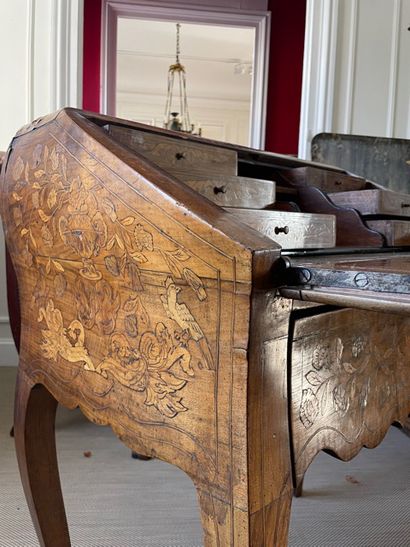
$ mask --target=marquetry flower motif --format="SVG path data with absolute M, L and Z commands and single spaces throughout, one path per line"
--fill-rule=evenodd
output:
M 120 306 L 120 300 L 118 294 L 106 280 L 102 279 L 94 283 L 89 280 L 79 278 L 76 287 L 76 302 L 78 318 L 86 328 L 91 330 L 96 325 L 101 334 L 109 335 L 115 330 L 117 313 Z
M 65 245 L 71 247 L 80 257 L 88 259 L 99 254 L 101 250 L 105 245 L 107 240 L 107 228 L 100 212 L 96 212 L 91 218 L 86 214 L 73 214 L 68 217 L 61 216 L 59 220 L 59 233 L 61 238 Z
M 213 357 L 204 332 L 180 294 L 183 287 L 192 290 L 198 300 L 203 302 L 208 296 L 203 281 L 191 268 L 192 255 L 178 244 L 164 249 L 159 245 L 160 234 L 151 230 L 149 221 L 136 212 L 128 211 L 101 187 L 92 175 L 71 177 L 67 165 L 67 158 L 60 145 L 50 146 L 38 144 L 33 149 L 31 158 L 27 161 L 21 157 L 13 158 L 11 167 L 14 186 L 10 196 L 11 213 L 20 234 L 19 260 L 37 271 L 37 281 L 33 289 L 31 306 L 38 310 L 38 320 L 41 325 L 41 350 L 45 358 L 54 361 L 61 359 L 70 363 L 80 363 L 84 370 L 113 381 L 111 390 L 116 383 L 144 395 L 144 405 L 157 409 L 164 416 L 172 418 L 187 410 L 181 395 L 183 389 L 194 375 L 191 351 L 195 354 L 198 368 L 215 369 Z M 143 272 L 154 256 L 161 270 L 168 272 L 162 289 L 156 297 L 164 318 L 153 323 L 143 304 Z M 105 357 L 96 359 L 87 346 L 87 331 L 109 344 Z M 73 300 L 74 320 L 67 321 L 63 305 L 58 302 Z M 127 288 L 129 295 L 121 307 L 118 288 L 121 284 Z M 68 281 L 73 272 L 78 275 L 74 287 Z
M 92 194 L 84 185 L 78 176 L 71 182 L 68 197 L 67 213 L 60 216 L 58 223 L 59 233 L 62 241 L 77 254 L 84 259 L 90 259 L 99 255 L 100 251 L 106 246 L 108 233 L 107 226 L 100 211 L 97 210 L 97 203 L 95 198 Z
M 311 367 L 304 375 L 304 379 L 310 387 L 302 389 L 302 395 L 299 410 L 299 418 L 306 429 L 310 428 L 316 420 L 322 416 L 336 412 L 343 416 L 348 411 L 353 400 L 363 408 L 367 405 L 368 384 L 357 383 L 357 374 L 359 365 L 355 362 L 366 347 L 366 339 L 361 335 L 352 339 L 346 347 L 341 338 L 337 338 L 331 342 L 324 340 L 316 345 L 312 353 Z M 347 360 L 349 354 L 353 359 Z
M 373 405 L 389 414 L 391 404 L 396 405 L 395 392 L 391 381 L 392 375 L 400 375 L 400 368 L 396 367 L 397 351 L 393 346 L 397 342 L 403 362 L 408 362 L 406 351 L 410 339 L 406 335 L 386 320 L 386 325 L 380 325 L 367 334 L 346 335 L 345 339 L 337 338 L 331 342 L 326 338 L 311 351 L 310 363 L 307 356 L 304 357 L 305 363 L 309 363 L 303 377 L 303 382 L 299 408 L 299 419 L 307 430 L 314 425 L 321 427 L 320 418 L 336 414 L 340 417 L 348 416 L 359 429 L 365 427 L 368 414 Z M 377 343 L 372 342 L 377 338 Z
M 319 371 L 323 368 L 329 368 L 330 362 L 330 350 L 329 346 L 319 344 L 315 348 L 313 354 L 312 366 L 313 366 L 315 370 Z
M 191 356 L 187 348 L 182 344 L 176 341 L 170 334 L 164 323 L 158 322 L 154 331 L 145 331 L 140 338 L 138 346 L 131 344 L 125 335 L 118 333 L 112 334 L 109 354 L 98 366 L 94 371 L 106 378 L 113 378 L 121 384 L 133 390 L 140 392 L 145 392 L 145 404 L 156 408 L 164 415 L 171 418 L 187 410 L 177 393 L 185 386 L 189 378 L 194 374 L 191 365 Z
M 92 371 L 106 378 L 113 378 L 126 387 L 139 392 L 145 392 L 145 404 L 157 408 L 164 416 L 173 417 L 180 412 L 187 410 L 177 392 L 182 389 L 193 372 L 191 365 L 191 356 L 185 345 L 170 335 L 165 325 L 161 322 L 156 325 L 155 331 L 145 331 L 140 338 L 138 346 L 131 345 L 123 333 L 112 333 L 108 356 L 95 367 L 85 346 L 85 332 L 82 321 L 75 319 L 65 328 L 62 312 L 55 306 L 53 299 L 48 299 L 46 306 L 39 308 L 38 322 L 45 322 L 46 327 L 41 330 L 42 336 L 41 346 L 44 356 L 48 359 L 55 360 L 59 357 L 72 363 L 82 362 L 85 370 Z M 100 291 L 109 290 L 101 286 Z
M 192 257 L 184 250 L 180 248 L 175 249 L 170 251 L 166 250 L 160 250 L 162 256 L 169 268 L 174 278 L 184 279 L 194 292 L 199 300 L 202 301 L 207 298 L 207 293 L 204 285 L 201 279 L 189 268 L 183 264 Z
M 84 345 L 85 339 L 85 335 L 83 326 L 79 320 L 72 320 L 68 327 L 64 327 L 63 318 L 61 311 L 55 307 L 53 299 L 49 299 L 45 307 L 40 307 L 39 311 L 38 322 L 46 322 L 46 327 L 41 330 L 43 338 L 41 343 L 41 347 L 44 355 L 47 359 L 55 360 L 58 356 L 72 363 L 83 362 L 85 370 L 93 370 L 94 366 Z
M 96 198 L 90 190 L 86 188 L 81 179 L 77 175 L 71 182 L 68 195 L 68 201 L 67 210 L 69 214 L 87 214 L 97 211 L 97 205 Z
M 307 388 L 302 390 L 302 398 L 299 410 L 299 416 L 302 423 L 306 429 L 312 426 L 316 419 L 319 413 L 319 402 L 315 394 L 311 388 Z
M 363 350 L 365 345 L 365 342 L 361 334 L 353 339 L 352 346 L 352 357 L 357 358 Z
M 17 157 L 17 158 L 12 169 L 12 177 L 15 182 L 19 181 L 24 171 L 25 165 L 23 160 L 21 157 Z

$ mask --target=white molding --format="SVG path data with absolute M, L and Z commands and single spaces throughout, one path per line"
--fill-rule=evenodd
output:
M 352 129 L 353 102 L 354 100 L 354 85 L 356 70 L 356 50 L 358 26 L 358 0 L 351 0 L 351 7 L 349 25 L 350 32 L 348 46 L 348 62 L 346 78 L 346 105 L 344 113 L 343 130 L 344 133 L 351 133 Z
M 331 130 L 333 122 L 333 110 L 338 28 L 339 10 L 339 0 L 308 0 L 307 7 L 304 55 L 304 64 L 302 86 L 301 119 L 299 137 L 299 156 L 303 158 L 310 158 L 310 146 L 313 136 L 317 133 Z
M 116 51 L 108 44 L 116 44 L 116 33 L 118 17 L 129 17 L 170 21 L 184 21 L 218 25 L 225 25 L 253 27 L 255 31 L 254 70 L 252 96 L 250 147 L 263 148 L 265 136 L 267 84 L 270 20 L 270 13 L 266 12 L 210 8 L 204 9 L 200 6 L 190 6 L 188 2 L 163 5 L 155 2 L 133 2 L 122 0 L 103 0 L 102 21 L 101 68 L 101 111 L 106 114 L 115 115 L 115 101 Z
M 115 49 L 108 46 L 111 44 L 117 44 L 117 20 L 119 16 L 111 2 L 103 0 L 102 9 L 102 13 L 101 48 L 101 55 L 100 80 L 101 84 L 100 95 L 100 109 L 103 114 L 110 114 L 115 116 L 115 102 L 116 80 L 116 65 L 117 57 Z
M 189 55 L 184 52 L 184 61 L 191 60 L 195 61 L 208 62 L 222 63 L 227 64 L 244 64 L 249 65 L 252 69 L 252 62 L 248 59 L 235 58 L 219 57 L 221 58 L 203 56 L 193 55 Z M 119 56 L 142 57 L 158 59 L 160 58 L 165 59 L 172 61 L 175 59 L 175 52 L 166 53 L 152 52 L 140 50 L 134 50 L 118 49 L 117 53 Z
M 34 17 L 35 9 L 35 0 L 27 0 L 27 40 L 26 63 L 26 122 L 32 121 L 34 117 L 34 104 L 33 83 L 34 47 L 34 38 L 35 16 Z
M 398 58 L 400 35 L 400 25 L 402 4 L 401 0 L 394 0 L 392 24 L 391 51 L 389 73 L 389 85 L 387 111 L 385 135 L 391 138 L 395 136 L 395 118 L 396 108 L 397 88 L 398 66 Z
M 67 106 L 82 107 L 82 72 L 83 16 L 83 0 L 55 0 L 51 4 L 52 8 L 51 17 L 52 39 L 50 55 L 50 66 L 51 80 L 50 101 L 51 111 Z
M 299 133 L 298 156 L 302 158 L 307 158 L 307 153 L 306 146 L 308 138 L 309 115 L 310 91 L 312 68 L 313 33 L 314 29 L 314 6 L 312 0 L 308 0 L 306 10 L 305 36 L 304 45 L 303 67 L 302 84 L 301 104 L 300 123 Z
M 325 104 L 325 108 L 323 120 L 323 131 L 331 131 L 333 124 L 334 96 L 335 90 L 335 82 L 336 66 L 337 50 L 338 28 L 339 4 L 339 0 L 333 0 L 329 6 L 327 15 L 329 19 L 327 35 L 324 38 L 328 48 L 327 67 L 326 73 L 323 75 L 323 79 L 326 83 L 326 88 L 324 100 Z
M 199 107 L 204 105 L 204 101 L 207 108 L 213 108 L 231 110 L 249 110 L 249 102 L 245 100 L 225 98 L 213 98 L 190 95 L 189 99 L 190 105 Z M 164 95 L 155 92 L 149 93 L 140 93 L 136 91 L 124 91 L 118 90 L 117 95 L 117 102 L 135 104 L 138 99 L 144 104 L 163 105 L 164 101 Z

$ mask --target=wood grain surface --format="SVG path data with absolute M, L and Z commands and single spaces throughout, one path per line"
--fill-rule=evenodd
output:
M 314 454 L 324 446 L 319 432 L 308 441 L 318 424 L 343 431 L 350 443 L 332 439 L 332 449 L 343 457 L 350 457 L 364 444 L 379 443 L 390 421 L 403 419 L 409 411 L 408 318 L 347 310 L 320 315 L 321 305 L 301 302 L 300 291 L 288 298 L 279 296 L 278 287 L 286 288 L 287 257 L 283 259 L 279 243 L 245 224 L 239 217 L 205 198 L 183 181 L 202 177 L 208 167 L 207 178 L 258 177 L 268 171 L 268 182 L 283 168 L 313 168 L 310 164 L 284 157 L 180 135 L 71 109 L 66 109 L 30 123 L 19 131 L 7 153 L 1 175 L 1 211 L 6 240 L 19 285 L 21 308 L 21 338 L 15 426 L 17 453 L 25 493 L 42 547 L 68 547 L 70 543 L 58 476 L 54 436 L 54 415 L 57 402 L 71 408 L 79 407 L 91 422 L 109 425 L 123 442 L 140 454 L 156 457 L 178 466 L 190 476 L 197 488 L 206 547 L 286 547 L 292 492 Z M 381 244 L 382 236 L 366 228 L 356 212 L 353 237 L 364 245 Z M 408 254 L 405 261 L 373 259 L 380 268 L 408 270 Z M 286 213 L 248 209 L 243 215 L 261 217 Z M 237 175 L 244 161 L 252 173 Z M 321 212 L 322 199 L 309 201 L 319 205 L 310 218 Z M 307 214 L 288 213 L 302 222 Z M 328 169 L 332 177 L 340 173 L 337 169 Z M 301 184 L 297 194 L 310 187 Z M 337 297 L 326 302 L 337 306 Z M 360 429 L 361 418 L 368 429 Z
M 275 203 L 275 182 L 247 177 L 222 175 L 197 175 L 191 178 L 190 176 L 183 177 L 184 182 L 192 188 L 215 203 L 221 206 L 232 207 L 255 209 L 261 209 Z
M 410 216 L 410 195 L 386 190 L 372 189 L 359 190 L 361 191 L 351 192 L 329 193 L 329 196 L 333 203 L 340 206 L 352 207 L 364 215 L 374 215 L 378 214 L 383 215 Z
M 178 465 L 191 476 L 198 490 L 207 545 L 250 545 L 252 536 L 266 543 L 271 536 L 286 544 L 287 520 L 291 491 L 290 457 L 286 422 L 272 414 L 273 423 L 287 436 L 281 440 L 282 463 L 275 463 L 275 489 L 268 486 L 271 474 L 251 478 L 257 467 L 250 467 L 254 457 L 275 461 L 276 447 L 265 443 L 266 430 L 254 431 L 253 443 L 266 446 L 264 455 L 249 446 L 249 407 L 256 423 L 263 419 L 246 387 L 249 363 L 252 358 L 255 377 L 262 364 L 263 341 L 249 346 L 251 287 L 261 284 L 279 256 L 279 248 L 273 241 L 245 228 L 212 203 L 198 201 L 198 194 L 112 142 L 108 135 L 75 112 L 68 110 L 35 125 L 36 131 L 26 128 L 13 143 L 2 180 L 2 213 L 7 241 L 16 271 L 23 307 L 16 429 L 18 455 L 27 497 L 42 545 L 69 545 L 63 520 L 56 520 L 50 532 L 50 515 L 64 513 L 56 481 L 46 482 L 54 494 L 45 499 L 39 493 L 44 484 L 43 451 L 37 451 L 36 443 L 22 441 L 34 435 L 25 407 L 33 417 L 43 415 L 42 398 L 32 398 L 34 386 L 41 383 L 60 403 L 71 408 L 78 406 L 91 421 L 110 425 L 123 441 L 139 453 L 155 456 Z M 265 512 L 265 501 L 255 494 L 254 480 L 267 485 L 269 511 Z M 43 426 L 40 436 L 45 447 L 53 445 L 51 427 Z M 58 473 L 51 452 L 46 464 L 50 473 Z
M 155 163 L 172 175 L 191 178 L 194 174 L 203 175 L 225 175 L 232 176 L 237 175 L 237 153 L 233 150 L 186 141 L 179 141 L 167 136 L 154 134 L 128 128 L 119 127 L 112 124 L 108 126 L 108 131 L 116 140 Z
M 281 245 L 284 250 L 289 249 L 330 248 L 335 246 L 336 240 L 336 224 L 334 215 L 320 214 L 313 214 L 297 212 L 286 212 L 267 210 L 259 210 L 261 211 L 237 208 L 237 209 L 225 207 L 234 217 L 242 222 L 274 240 Z
M 366 220 L 366 224 L 369 228 L 382 234 L 386 240 L 386 245 L 395 247 L 410 246 L 410 220 L 384 219 L 379 220 Z
M 395 421 L 405 423 L 409 410 L 410 376 L 410 343 L 408 335 L 410 318 L 403 320 L 400 316 L 346 309 L 327 313 L 295 321 L 291 352 L 292 388 L 291 403 L 294 459 L 297 484 L 301 481 L 307 468 L 318 451 L 325 449 L 344 460 L 349 460 L 364 446 L 371 448 L 380 443 L 391 423 Z

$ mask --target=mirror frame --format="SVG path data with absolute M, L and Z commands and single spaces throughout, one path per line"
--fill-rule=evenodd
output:
M 134 2 L 123 0 L 103 0 L 102 20 L 101 61 L 101 112 L 115 117 L 116 82 L 116 60 L 117 26 L 119 17 L 164 21 L 178 21 L 203 24 L 255 28 L 255 37 L 253 67 L 253 83 L 251 95 L 251 104 L 249 146 L 253 148 L 263 149 L 265 143 L 266 121 L 267 84 L 270 29 L 270 12 L 262 11 L 229 10 L 225 9 L 211 8 L 205 10 L 188 4 L 184 5 L 180 2 L 174 5 L 155 2 Z

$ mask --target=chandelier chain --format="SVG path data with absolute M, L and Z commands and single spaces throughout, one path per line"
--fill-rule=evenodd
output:
M 177 23 L 176 26 L 176 63 L 179 63 L 180 61 L 180 57 L 179 59 L 180 53 L 180 23 Z

